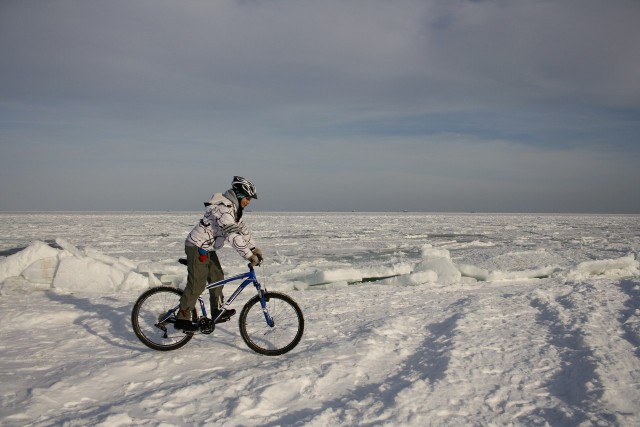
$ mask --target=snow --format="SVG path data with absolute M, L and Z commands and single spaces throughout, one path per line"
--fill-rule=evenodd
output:
M 267 288 L 288 293 L 301 305 L 306 319 L 305 336 L 293 351 L 277 358 L 258 355 L 245 347 L 235 321 L 219 325 L 212 336 L 199 335 L 180 350 L 160 353 L 147 348 L 134 336 L 129 320 L 134 301 L 144 289 L 161 284 L 184 286 L 186 271 L 175 260 L 183 255 L 183 239 L 200 216 L 198 213 L 0 213 L 0 303 L 1 307 L 0 418 L 1 426 L 100 425 L 104 426 L 247 425 L 410 425 L 571 425 L 640 426 L 640 216 L 367 213 L 334 214 L 251 213 L 246 216 L 267 261 L 257 274 Z M 227 276 L 242 272 L 246 266 L 231 249 L 222 249 L 219 255 Z M 234 304 L 237 309 L 253 294 L 249 287 Z

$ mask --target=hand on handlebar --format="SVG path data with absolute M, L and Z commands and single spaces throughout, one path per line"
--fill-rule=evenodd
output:
M 257 256 L 254 254 L 248 259 L 251 265 L 255 267 L 255 266 L 259 266 L 262 261 L 262 258 Z
M 254 266 L 259 265 L 260 265 L 263 260 L 263 257 L 262 252 L 259 248 L 255 247 L 251 250 L 252 252 L 252 256 L 250 259 L 250 260 Z M 257 264 L 254 264 L 252 260 L 253 257 L 257 257 Z

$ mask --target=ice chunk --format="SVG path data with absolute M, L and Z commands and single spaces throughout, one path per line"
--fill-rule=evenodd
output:
M 179 287 L 183 288 L 183 286 L 180 286 L 185 279 L 186 275 L 165 274 L 160 276 L 159 280 L 162 284 L 166 284 L 175 287 Z
M 121 271 L 101 262 L 88 257 L 79 258 L 75 257 L 68 257 L 61 260 L 55 277 L 53 283 L 54 287 L 68 291 L 78 291 L 90 293 L 104 293 L 117 291 L 125 278 L 125 274 Z
M 421 251 L 423 259 L 442 258 L 450 259 L 450 253 L 447 249 L 439 248 L 434 248 L 429 244 L 423 246 Z
M 363 276 L 363 280 L 380 278 L 380 279 L 398 275 L 408 274 L 412 272 L 413 268 L 413 264 L 407 263 L 400 263 L 398 264 L 394 264 L 390 267 L 386 266 L 378 266 L 362 269 L 361 274 Z M 373 279 L 368 281 L 374 281 Z
M 349 282 L 357 282 L 362 281 L 363 276 L 359 270 L 351 269 L 333 269 L 335 270 L 319 271 L 319 270 L 300 279 L 311 285 L 316 285 L 329 283 L 342 281 Z
M 117 267 L 126 271 L 137 270 L 137 264 L 127 258 L 120 256 L 117 260 Z
M 435 258 L 437 259 L 425 260 L 419 264 L 414 271 L 414 273 L 424 271 L 434 271 L 438 276 L 437 282 L 442 283 L 452 283 L 460 281 L 462 275 L 461 273 L 450 259 L 442 258 Z
M 132 271 L 128 273 L 125 279 L 120 286 L 116 290 L 122 291 L 139 290 L 143 290 L 148 289 L 152 282 L 149 277 L 144 276 L 138 273 Z
M 316 285 L 309 285 L 304 289 L 311 290 L 318 290 L 337 289 L 344 288 L 348 286 L 348 282 L 344 281 L 338 281 L 334 282 Z
M 141 273 L 152 271 L 158 275 L 167 274 L 182 274 L 186 273 L 186 267 L 180 264 L 176 261 L 172 260 L 170 265 L 165 262 L 151 262 L 149 261 L 141 262 L 137 265 L 136 270 Z
M 567 276 L 569 279 L 576 280 L 584 279 L 593 276 L 626 277 L 637 275 L 640 273 L 640 262 L 636 260 L 632 253 L 624 257 L 616 259 L 598 260 L 582 262 L 574 268 L 570 270 Z
M 55 241 L 60 247 L 76 256 L 77 257 L 83 257 L 85 254 L 79 249 L 74 245 L 69 242 L 65 239 L 61 238 L 56 238 Z
M 0 282 L 2 282 L 9 277 L 19 276 L 26 268 L 38 260 L 57 256 L 59 251 L 60 250 L 50 247 L 46 243 L 39 241 L 35 241 L 25 249 L 0 260 Z
M 438 281 L 438 274 L 435 272 L 430 270 L 421 271 L 409 274 L 406 274 L 382 280 L 376 283 L 384 285 L 389 285 L 412 286 L 419 285 L 427 283 L 434 283 Z
M 86 256 L 94 259 L 108 265 L 113 265 L 118 262 L 118 258 L 107 255 L 93 248 L 86 248 L 84 252 Z
M 52 284 L 58 266 L 59 260 L 57 256 L 42 258 L 29 265 L 20 275 L 30 282 L 40 284 Z
M 456 264 L 456 266 L 461 273 L 462 277 L 472 278 L 479 281 L 484 281 L 488 280 L 489 275 L 489 271 L 485 269 L 476 266 L 464 264 Z
M 560 269 L 556 266 L 546 266 L 528 270 L 514 271 L 491 271 L 487 279 L 489 281 L 514 280 L 521 280 L 532 279 L 547 278 Z
M 149 286 L 152 287 L 161 286 L 162 284 L 162 282 L 157 278 L 153 272 L 149 271 L 148 273 L 147 271 Z
M 439 276 L 437 272 L 430 270 L 425 270 L 423 271 L 417 272 L 404 276 L 403 277 L 404 284 L 411 285 L 416 285 L 420 284 L 438 282 Z

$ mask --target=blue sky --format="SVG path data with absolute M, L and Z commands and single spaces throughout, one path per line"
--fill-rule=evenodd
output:
M 635 0 L 393 1 L 119 1 L 3 0 L 0 9 L 0 211 L 46 210 L 199 210 L 212 193 L 228 189 L 233 174 L 254 180 L 260 196 L 253 209 L 295 211 L 564 212 L 640 213 L 640 28 L 640 2 Z

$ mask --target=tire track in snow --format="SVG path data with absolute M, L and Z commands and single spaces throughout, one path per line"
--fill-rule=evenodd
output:
M 625 304 L 625 309 L 620 312 L 619 320 L 622 328 L 625 332 L 623 337 L 635 348 L 634 354 L 640 359 L 640 311 L 640 283 L 630 280 L 623 280 L 620 284 L 620 288 L 628 297 L 628 298 Z
M 600 425 L 626 425 L 636 412 L 628 407 L 628 402 L 638 401 L 637 380 L 629 379 L 638 369 L 637 359 L 629 360 L 627 356 L 634 353 L 635 346 L 624 339 L 623 308 L 617 303 L 624 288 L 605 284 L 601 287 L 596 283 L 567 283 L 568 291 L 553 298 L 543 296 L 533 299 L 531 305 L 538 310 L 538 321 L 548 327 L 548 344 L 557 349 L 562 362 L 546 386 L 550 393 L 562 403 L 558 407 L 541 409 L 537 414 L 552 424 L 579 424 L 585 422 Z M 620 393 L 627 395 L 623 399 L 619 398 Z M 615 360 L 628 360 L 626 364 Z
M 616 425 L 624 425 L 635 426 L 640 425 L 640 415 L 637 410 L 640 406 L 640 374 L 640 361 L 638 357 L 638 309 L 640 302 L 639 286 L 628 280 L 617 283 L 612 283 L 606 280 L 596 280 L 587 284 L 581 283 L 573 285 L 574 292 L 567 296 L 575 310 L 584 314 L 576 317 L 583 320 L 582 326 L 585 342 L 592 350 L 597 363 L 596 370 L 601 383 L 602 395 L 597 405 L 609 408 L 611 413 L 616 415 Z
M 566 406 L 553 408 L 543 408 L 536 411 L 538 415 L 552 425 L 577 425 L 587 420 L 589 416 L 581 409 L 589 402 L 597 401 L 603 394 L 598 388 L 591 387 L 590 384 L 598 385 L 599 379 L 595 371 L 597 365 L 592 351 L 585 343 L 579 325 L 563 323 L 559 310 L 549 303 L 539 299 L 534 299 L 531 305 L 539 311 L 538 320 L 541 324 L 547 325 L 549 332 L 548 341 L 550 345 L 558 349 L 561 360 L 560 367 L 549 382 L 545 385 L 551 394 L 564 402 Z M 610 415 L 604 419 L 604 421 L 611 421 Z M 589 404 L 589 412 L 593 411 L 592 404 Z
M 545 405 L 548 401 L 547 392 L 541 388 L 539 378 L 546 377 L 555 364 L 554 354 L 544 348 L 546 343 L 538 338 L 541 331 L 534 318 L 535 310 L 530 307 L 528 298 L 530 285 L 510 286 L 506 292 L 499 290 L 499 285 L 477 289 L 465 309 L 465 315 L 457 322 L 447 371 L 425 394 L 421 407 L 415 409 L 422 412 L 430 425 L 508 425 L 519 422 L 535 424 L 530 415 L 537 405 Z
M 430 389 L 434 384 L 445 376 L 451 356 L 452 343 L 456 333 L 456 325 L 463 316 L 469 300 L 466 296 L 456 301 L 441 311 L 446 316 L 442 321 L 424 326 L 425 338 L 414 348 L 409 356 L 398 367 L 395 374 L 387 376 L 383 382 L 365 383 L 330 401 L 325 401 L 321 408 L 311 411 L 307 409 L 288 413 L 282 417 L 264 424 L 266 426 L 295 425 L 359 425 L 371 423 L 380 423 L 391 418 L 397 421 L 398 411 L 402 411 L 406 423 L 413 425 L 427 419 L 414 407 L 422 405 L 423 394 L 420 389 Z M 418 388 L 418 399 L 416 400 L 416 388 Z

